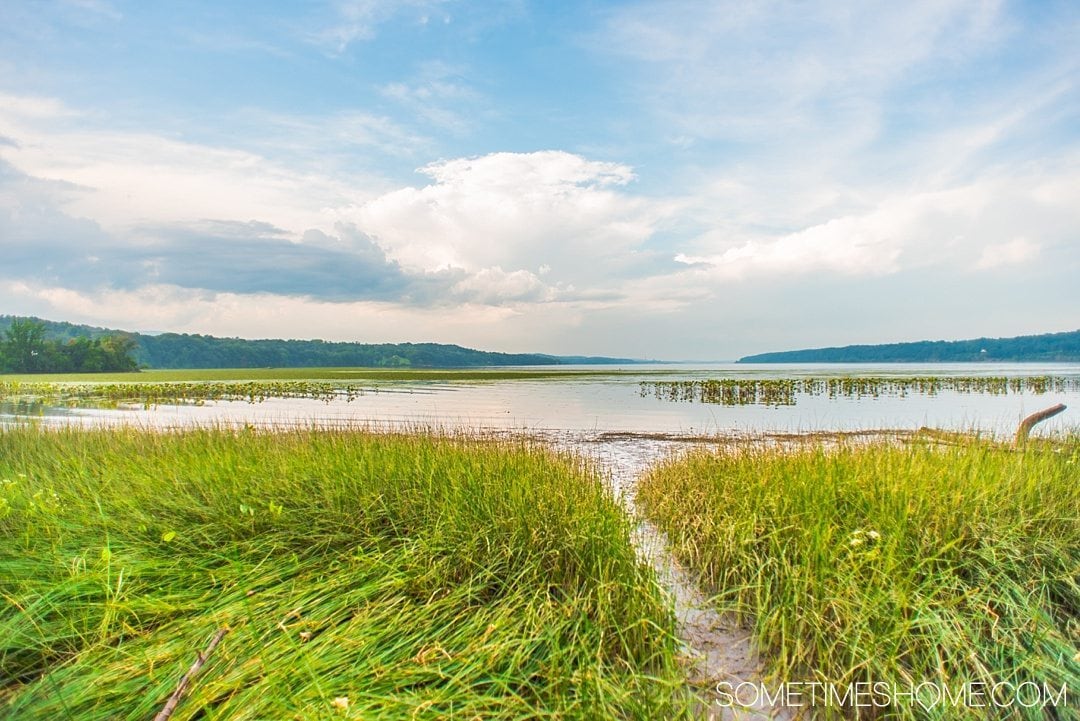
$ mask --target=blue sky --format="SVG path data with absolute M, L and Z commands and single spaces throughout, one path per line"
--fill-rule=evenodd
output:
M 1072 1 L 1019 3 L 959 0 L 919 2 L 455 2 L 451 0 L 157 3 L 92 0 L 13 2 L 0 9 L 0 311 L 132 329 L 370 341 L 441 341 L 495 350 L 713 359 L 794 347 L 1075 330 L 1080 325 L 1080 5 Z

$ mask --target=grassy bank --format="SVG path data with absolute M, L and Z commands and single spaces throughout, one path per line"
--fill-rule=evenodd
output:
M 351 400 L 369 393 L 399 389 L 404 384 L 478 383 L 500 381 L 556 381 L 587 377 L 622 375 L 625 371 L 522 369 L 395 370 L 358 368 L 287 368 L 283 369 L 231 369 L 149 370 L 136 373 L 58 374 L 0 374 L 0 402 L 33 403 L 61 406 L 109 407 L 129 403 L 149 407 L 161 404 L 197 403 L 216 400 L 258 402 L 271 398 L 306 398 L 320 400 Z
M 150 369 L 132 373 L 6 374 L 0 374 L 0 383 L 156 383 L 214 381 L 342 381 L 469 381 L 551 379 L 630 374 L 637 371 L 602 369 L 568 369 L 556 367 L 437 369 L 397 369 L 348 367 L 338 368 L 311 368 L 174 369 Z
M 358 718 L 661 718 L 680 714 L 673 620 L 649 572 L 637 560 L 629 542 L 630 523 L 595 477 L 572 462 L 524 445 L 337 432 L 262 433 L 216 430 L 168 433 L 16 429 L 0 432 L 0 718 L 149 719 L 160 709 L 197 653 L 221 627 L 230 629 L 181 703 L 173 719 Z
M 793 452 L 763 450 L 691 455 L 654 471 L 641 485 L 637 500 L 670 538 L 675 555 L 702 574 L 704 585 L 718 593 L 714 603 L 751 621 L 777 681 L 805 680 L 839 684 L 886 682 L 904 687 L 926 681 L 956 687 L 968 682 L 1068 685 L 1070 707 L 1057 709 L 1010 707 L 1013 718 L 1077 718 L 1080 687 L 1080 441 L 1075 437 L 1053 448 L 1045 445 L 1020 453 L 978 441 L 942 448 L 924 444 L 805 449 Z M 886 718 L 980 718 L 979 710 L 945 703 L 929 711 L 902 701 L 887 706 Z

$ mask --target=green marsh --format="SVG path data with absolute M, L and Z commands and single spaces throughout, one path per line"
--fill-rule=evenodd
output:
M 904 397 L 915 394 L 932 396 L 942 392 L 999 395 L 1029 393 L 1037 395 L 1080 391 L 1080 377 L 1042 376 L 945 376 L 849 376 L 786 378 L 732 378 L 697 380 L 649 380 L 640 382 L 640 394 L 670 401 L 708 403 L 730 406 L 751 405 L 788 406 L 796 404 L 800 396 L 814 396 L 861 399 L 885 397 Z
M 24 427 L 0 431 L 0 718 L 147 719 L 159 710 L 193 659 L 220 627 L 231 629 L 185 696 L 174 719 L 213 718 L 666 718 L 684 713 L 672 611 L 630 544 L 631 523 L 592 471 L 576 462 L 529 445 L 419 436 L 378 436 L 346 431 L 259 432 L 206 429 L 179 433 L 132 430 L 42 430 Z
M 884 682 L 894 684 L 1034 683 L 1057 689 L 1068 685 L 1071 705 L 1048 717 L 1049 709 L 1012 707 L 1013 718 L 1073 718 L 1080 680 L 1080 440 L 1076 437 L 1032 445 L 1026 453 L 970 438 L 945 447 L 928 443 L 824 446 L 806 443 L 794 450 L 741 448 L 718 452 L 696 452 L 655 469 L 639 484 L 637 502 L 669 538 L 674 555 L 697 573 L 719 609 L 749 621 L 775 681 L 805 680 L 839 685 Z M 886 709 L 846 709 L 858 717 L 967 719 L 981 717 L 972 708 L 943 706 L 926 715 L 919 706 L 894 705 Z M 841 714 L 834 708 L 821 710 L 824 716 Z

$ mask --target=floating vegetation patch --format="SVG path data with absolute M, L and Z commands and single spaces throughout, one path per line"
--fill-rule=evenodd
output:
M 944 391 L 999 395 L 1022 393 L 1041 394 L 1080 391 L 1080 377 L 1044 376 L 1023 377 L 981 376 L 926 376 L 922 377 L 848 377 L 777 379 L 724 379 L 661 381 L 641 381 L 640 390 L 641 397 L 652 395 L 659 399 L 672 401 L 710 403 L 732 406 L 747 405 L 794 406 L 799 396 L 823 396 L 831 398 L 854 398 L 905 397 L 912 394 L 933 395 Z
M 272 398 L 304 398 L 328 401 L 339 399 L 349 401 L 374 390 L 354 383 L 301 380 L 285 381 L 211 381 L 143 383 L 55 383 L 9 382 L 0 383 L 0 399 L 16 403 L 32 402 L 68 406 L 115 407 L 122 404 L 140 404 L 147 408 L 163 404 L 191 404 L 200 405 L 208 401 L 244 401 L 256 403 Z

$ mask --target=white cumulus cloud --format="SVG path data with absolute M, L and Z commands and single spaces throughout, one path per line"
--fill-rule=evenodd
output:
M 557 290 L 543 283 L 537 275 L 525 270 L 507 272 L 497 267 L 486 268 L 456 283 L 451 290 L 460 296 L 477 302 L 495 304 L 505 301 L 540 301 L 551 300 L 556 297 Z
M 384 247 L 390 257 L 409 267 L 430 271 L 450 267 L 474 272 L 487 268 L 538 273 L 543 265 L 552 279 L 567 282 L 598 275 L 598 263 L 615 273 L 633 258 L 634 250 L 650 237 L 664 212 L 657 203 L 639 199 L 621 189 L 635 178 L 632 169 L 624 164 L 596 161 L 559 150 L 528 153 L 499 153 L 435 163 L 420 170 L 434 181 L 423 187 L 397 189 L 355 209 L 355 223 Z

